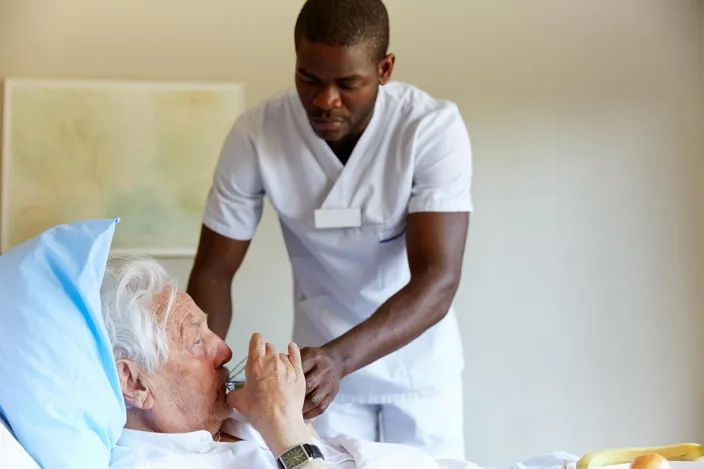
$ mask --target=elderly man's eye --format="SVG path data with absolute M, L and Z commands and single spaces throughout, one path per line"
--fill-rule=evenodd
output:
M 204 339 L 200 338 L 198 339 L 194 342 L 194 345 L 200 345 Z

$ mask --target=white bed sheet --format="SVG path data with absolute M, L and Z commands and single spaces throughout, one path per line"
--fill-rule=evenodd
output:
M 563 461 L 567 460 L 567 469 L 576 469 L 576 464 L 579 458 L 579 456 L 564 452 L 555 452 L 548 454 L 537 456 L 510 466 L 509 469 L 563 469 Z M 704 469 L 704 458 L 699 460 L 690 462 L 684 461 L 670 461 L 670 465 L 672 469 Z M 605 466 L 601 469 L 629 469 L 630 463 Z
M 0 419 L 0 469 L 41 469 L 5 426 Z M 512 465 L 507 469 L 563 469 L 563 462 L 567 460 L 567 469 L 575 469 L 579 456 L 564 452 L 555 452 L 534 457 Z M 704 458 L 694 462 L 670 462 L 672 469 L 704 469 Z M 445 469 L 467 469 L 470 465 L 460 464 L 455 468 L 448 462 L 447 466 L 441 466 Z M 601 469 L 628 469 L 630 464 L 607 466 Z M 483 468 L 487 469 L 502 469 L 500 468 Z
M 2 420 L 0 420 L 0 469 L 40 469 L 39 465 L 31 457 L 15 438 L 6 426 Z

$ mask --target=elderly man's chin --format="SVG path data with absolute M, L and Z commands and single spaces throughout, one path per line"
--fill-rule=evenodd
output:
M 219 422 L 221 422 L 225 420 L 231 416 L 232 412 L 227 403 L 226 394 L 224 387 L 221 392 L 217 397 L 214 408 L 213 415 L 213 419 Z
M 227 403 L 226 383 L 228 379 L 229 375 L 228 369 L 223 367 L 219 372 L 218 379 L 214 390 L 215 396 L 213 416 L 216 420 L 222 421 L 230 417 L 232 412 Z

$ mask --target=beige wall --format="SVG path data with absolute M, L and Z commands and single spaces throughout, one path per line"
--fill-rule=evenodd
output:
M 477 462 L 503 468 L 521 458 L 558 448 L 577 453 L 607 446 L 663 444 L 704 438 L 704 188 L 704 2 L 681 0 L 510 1 L 506 0 L 389 0 L 394 50 L 398 55 L 397 76 L 460 104 L 473 137 L 476 170 L 474 215 L 462 286 L 456 302 L 466 345 L 466 414 L 468 455 Z M 293 83 L 292 25 L 302 0 L 149 0 L 93 1 L 0 0 L 0 75 L 148 79 L 209 79 L 244 80 L 250 105 Z M 289 269 L 275 218 L 269 209 L 235 287 L 236 326 L 228 339 L 240 356 L 249 333 L 259 329 L 280 345 L 289 339 L 291 321 Z M 185 284 L 191 260 L 168 260 Z

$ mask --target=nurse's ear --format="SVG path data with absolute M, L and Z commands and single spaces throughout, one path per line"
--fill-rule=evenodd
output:
M 385 85 L 390 81 L 393 70 L 395 63 L 395 55 L 392 53 L 388 53 L 379 63 L 378 69 L 379 83 L 381 85 Z
M 116 364 L 123 397 L 127 406 L 144 410 L 150 410 L 154 404 L 154 399 L 149 385 L 144 374 L 136 363 L 130 360 L 118 360 Z

